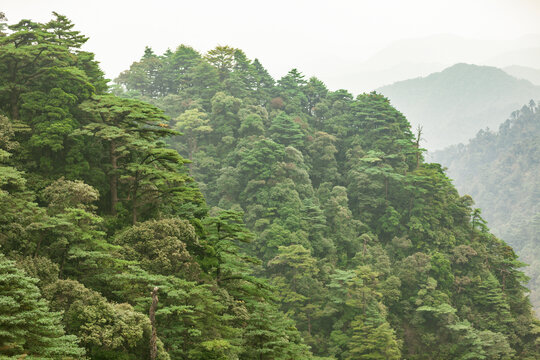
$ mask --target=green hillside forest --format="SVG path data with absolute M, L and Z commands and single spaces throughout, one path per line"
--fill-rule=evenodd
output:
M 540 99 L 540 86 L 533 85 L 529 80 L 518 79 L 495 67 L 473 65 L 461 63 L 423 78 L 410 79 L 379 88 L 378 90 L 390 99 L 392 104 L 402 111 L 412 123 L 414 129 L 419 125 L 423 127 L 425 146 L 430 150 L 440 150 L 448 146 L 460 143 L 464 143 L 475 136 L 478 131 L 487 127 L 496 129 L 506 118 L 513 111 L 531 99 Z
M 373 92 L 355 97 L 345 90 L 330 92 L 317 78 L 307 78 L 295 68 L 276 82 L 258 60 L 250 60 L 241 50 L 221 45 L 203 55 L 184 44 L 159 56 L 150 49 L 109 87 L 92 53 L 80 49 L 87 39 L 66 17 L 55 13 L 46 24 L 27 20 L 1 27 L 0 45 L 0 357 L 8 359 L 243 359 L 263 360 L 340 359 L 540 359 L 540 322 L 534 318 L 525 285 L 527 280 L 512 248 L 491 233 L 470 196 L 460 196 L 439 164 L 425 163 L 418 137 L 411 132 L 408 120 L 382 95 Z
M 540 106 L 532 101 L 519 110 L 512 113 L 510 118 L 500 126 L 498 132 L 486 130 L 481 131 L 466 145 L 457 145 L 433 154 L 434 158 L 449 168 L 449 172 L 460 192 L 472 195 L 478 206 L 484 209 L 483 214 L 496 233 L 506 240 L 514 247 L 521 260 L 530 265 L 524 272 L 530 277 L 531 299 L 538 315 L 540 312 L 540 163 Z

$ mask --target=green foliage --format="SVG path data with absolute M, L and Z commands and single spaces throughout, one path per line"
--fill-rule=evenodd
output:
M 364 316 L 357 316 L 351 324 L 353 331 L 349 353 L 349 356 L 345 359 L 393 359 L 397 360 L 401 358 L 400 346 L 398 341 L 396 341 L 395 334 L 388 323 L 382 318 L 375 305 L 367 306 Z
M 193 260 L 189 250 L 199 247 L 197 236 L 194 228 L 188 221 L 177 219 L 163 219 L 161 220 L 151 220 L 137 224 L 129 228 L 117 237 L 117 243 L 124 246 L 121 251 L 124 259 L 131 261 L 136 261 L 146 270 L 158 274 L 169 275 L 182 274 L 182 277 L 189 278 L 194 278 L 198 271 L 198 266 Z
M 77 105 L 89 98 L 91 94 L 106 91 L 106 84 L 103 74 L 93 59 L 93 54 L 78 50 L 88 39 L 73 29 L 74 25 L 64 16 L 54 13 L 54 19 L 44 24 L 22 19 L 18 24 L 9 25 L 7 35 L 0 38 L 0 104 L 0 111 L 14 120 L 20 121 L 28 127 L 28 131 L 20 134 L 25 154 L 17 159 L 42 177 L 59 177 L 63 174 L 81 171 L 71 159 L 72 155 L 67 147 L 80 151 L 81 144 L 73 144 L 68 137 L 79 125 L 77 114 Z
M 538 246 L 538 215 L 535 209 L 538 201 L 538 168 L 534 159 L 538 157 L 539 112 L 537 104 L 532 102 L 518 111 L 514 111 L 506 122 L 500 125 L 498 133 L 483 129 L 466 145 L 459 145 L 434 153 L 434 158 L 449 168 L 449 174 L 455 181 L 457 188 L 462 192 L 472 195 L 485 216 L 486 222 L 479 218 L 476 225 L 486 227 L 485 222 L 489 223 L 497 235 L 504 239 L 515 249 L 521 260 L 530 265 L 523 270 L 530 278 L 528 286 L 531 290 L 530 299 L 538 314 L 540 307 L 540 270 Z
M 48 286 L 44 290 L 51 302 L 51 306 L 54 310 L 63 312 L 63 322 L 68 332 L 77 336 L 91 358 L 113 359 L 127 353 L 133 355 L 149 353 L 150 321 L 145 315 L 137 312 L 128 304 L 117 304 L 111 303 L 98 293 L 86 288 L 81 284 L 72 280 L 61 280 Z M 158 358 L 167 355 L 159 353 Z
M 84 350 L 79 347 L 75 336 L 65 334 L 61 321 L 61 314 L 57 312 L 51 312 L 47 301 L 41 297 L 40 291 L 36 286 L 36 280 L 29 277 L 22 271 L 16 267 L 14 262 L 0 255 L 0 298 L 2 299 L 0 308 L 2 315 L 0 319 L 0 354 L 4 357 L 27 357 L 37 359 L 49 359 L 64 358 L 75 359 L 84 356 Z
M 285 146 L 292 146 L 298 149 L 303 149 L 303 141 L 304 135 L 298 122 L 299 118 L 293 119 L 289 116 L 282 112 L 273 119 L 270 126 L 268 130 L 269 136 L 272 140 Z
M 317 356 L 337 358 L 458 358 L 492 356 L 526 358 L 533 349 L 532 320 L 522 286 L 523 277 L 517 269 L 521 266 L 511 251 L 491 234 L 469 197 L 460 197 L 440 165 L 425 163 L 417 138 L 413 136 L 407 119 L 391 105 L 388 99 L 378 93 L 362 94 L 355 99 L 343 89 L 332 93 L 316 77 L 308 80 L 295 68 L 274 84 L 257 60 L 251 61 L 236 49 L 220 45 L 199 62 L 216 82 L 211 85 L 196 86 L 188 94 L 180 89 L 175 107 L 171 95 L 155 97 L 155 104 L 163 103 L 187 138 L 171 138 L 171 144 L 194 162 L 189 166 L 210 205 L 229 210 L 210 222 L 212 231 L 207 234 L 207 255 L 201 268 L 219 279 L 238 278 L 239 283 L 219 281 L 232 295 L 254 290 L 254 282 L 240 260 L 227 229 L 234 213 L 234 225 L 239 223 L 237 210 L 241 212 L 253 240 L 241 246 L 263 262 L 256 275 L 270 278 L 282 310 L 292 318 L 305 341 Z M 470 322 L 467 331 L 459 327 L 466 321 Z
M 355 98 L 344 90 L 332 92 L 317 78 L 307 79 L 295 68 L 275 83 L 257 59 L 252 61 L 241 50 L 220 45 L 203 56 L 186 45 L 159 55 L 147 47 L 141 59 L 120 75 L 110 93 L 92 55 L 78 50 L 85 40 L 65 17 L 58 15 L 47 25 L 25 21 L 10 27 L 0 39 L 0 170 L 0 242 L 4 269 L 8 298 L 22 298 L 30 307 L 9 307 L 5 320 L 15 331 L 0 331 L 14 347 L 1 348 L 14 354 L 36 355 L 49 345 L 66 356 L 82 357 L 76 338 L 92 359 L 148 359 L 155 342 L 159 359 L 418 359 L 531 359 L 538 351 L 538 323 L 532 318 L 517 255 L 504 242 L 493 236 L 469 197 L 460 197 L 439 164 L 427 164 L 404 116 L 380 93 L 363 94 Z M 56 313 L 49 312 L 37 289 L 41 289 Z M 26 342 L 28 336 L 47 338 L 41 342 Z M 48 347 L 44 356 L 56 357 Z
M 82 109 L 88 116 L 87 124 L 75 135 L 92 136 L 101 149 L 101 163 L 107 163 L 104 171 L 109 183 L 108 194 L 111 214 L 116 215 L 119 209 L 130 208 L 132 222 L 136 223 L 139 217 L 146 215 L 152 210 L 185 205 L 191 202 L 198 203 L 202 202 L 197 189 L 189 185 L 192 180 L 183 170 L 184 159 L 175 151 L 166 147 L 161 138 L 175 134 L 169 127 L 162 112 L 155 107 L 136 100 L 124 99 L 110 95 L 96 96 L 80 105 Z M 171 203 L 163 204 L 163 197 L 169 197 Z M 129 201 L 120 200 L 127 197 Z

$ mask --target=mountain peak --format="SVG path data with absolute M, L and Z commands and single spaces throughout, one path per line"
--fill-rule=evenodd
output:
M 457 63 L 439 72 L 433 73 L 427 76 L 402 81 L 376 89 L 391 100 L 392 104 L 405 114 L 413 126 L 422 125 L 427 142 L 426 147 L 431 150 L 439 149 L 457 143 L 466 141 L 474 136 L 478 130 L 486 127 L 495 128 L 506 119 L 513 110 L 531 99 L 540 98 L 540 87 L 534 85 L 529 81 L 515 78 L 499 68 L 466 63 Z

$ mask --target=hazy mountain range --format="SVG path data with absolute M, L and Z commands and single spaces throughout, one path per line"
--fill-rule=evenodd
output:
M 529 265 L 524 270 L 530 278 L 529 287 L 531 291 L 529 298 L 540 316 L 540 165 L 540 105 L 526 104 L 509 119 L 499 126 L 498 131 L 480 132 L 466 144 L 455 145 L 440 151 L 433 152 L 430 159 L 448 168 L 447 174 L 453 181 L 460 193 L 471 195 L 478 207 L 482 209 L 482 214 L 487 221 L 491 230 L 511 245 L 516 251 L 522 261 Z
M 457 63 L 472 63 L 480 65 L 496 66 L 502 68 L 516 66 L 535 68 L 540 67 L 540 35 L 529 35 L 517 39 L 499 40 L 483 40 L 471 39 L 453 35 L 435 35 L 423 38 L 408 39 L 397 41 L 382 49 L 367 59 L 360 61 L 346 71 L 346 75 L 325 76 L 325 80 L 331 88 L 337 87 L 349 89 L 356 93 L 368 92 L 380 87 L 399 81 L 428 75 L 442 70 Z
M 540 99 L 540 86 L 536 86 L 527 80 L 515 78 L 499 68 L 459 63 L 444 70 L 425 77 L 406 80 L 376 89 L 390 99 L 393 105 L 406 115 L 414 129 L 420 124 L 423 128 L 424 146 L 430 150 L 437 150 L 456 143 L 465 142 L 474 136 L 479 130 L 487 127 L 495 129 L 508 118 L 511 113 L 532 99 L 536 100 Z
M 516 65 L 505 67 L 502 69 L 507 73 L 519 79 L 525 79 L 536 85 L 540 85 L 540 69 L 533 68 L 522 66 Z M 540 62 L 538 65 L 540 66 Z

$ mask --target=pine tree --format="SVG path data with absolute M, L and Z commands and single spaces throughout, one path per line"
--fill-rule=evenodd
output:
M 276 142 L 285 146 L 292 146 L 298 149 L 303 149 L 305 136 L 298 122 L 292 117 L 283 112 L 282 112 L 274 118 L 268 130 L 268 136 Z
M 168 207 L 181 206 L 191 202 L 200 203 L 200 194 L 197 189 L 189 185 L 193 180 L 185 173 L 183 166 L 185 160 L 175 151 L 166 147 L 161 138 L 177 133 L 169 128 L 164 113 L 155 107 L 139 101 L 119 98 L 111 95 L 95 96 L 81 105 L 81 109 L 87 114 L 87 123 L 81 131 L 76 132 L 74 136 L 83 135 L 97 138 L 102 150 L 101 156 L 104 162 L 109 184 L 108 194 L 111 214 L 116 214 L 119 203 L 125 207 L 130 206 L 132 222 L 136 223 L 141 213 L 151 204 L 154 210 L 162 204 L 165 196 L 170 197 Z
M 16 267 L 14 262 L 0 255 L 0 296 L 1 300 L 0 311 L 2 315 L 0 319 L 0 354 L 4 356 L 28 356 L 43 359 L 53 359 L 62 358 L 77 359 L 84 356 L 84 350 L 79 347 L 77 338 L 72 335 L 65 335 L 61 322 L 61 313 L 50 312 L 48 302 L 42 298 L 39 290 L 36 286 L 37 280 L 29 277 Z

